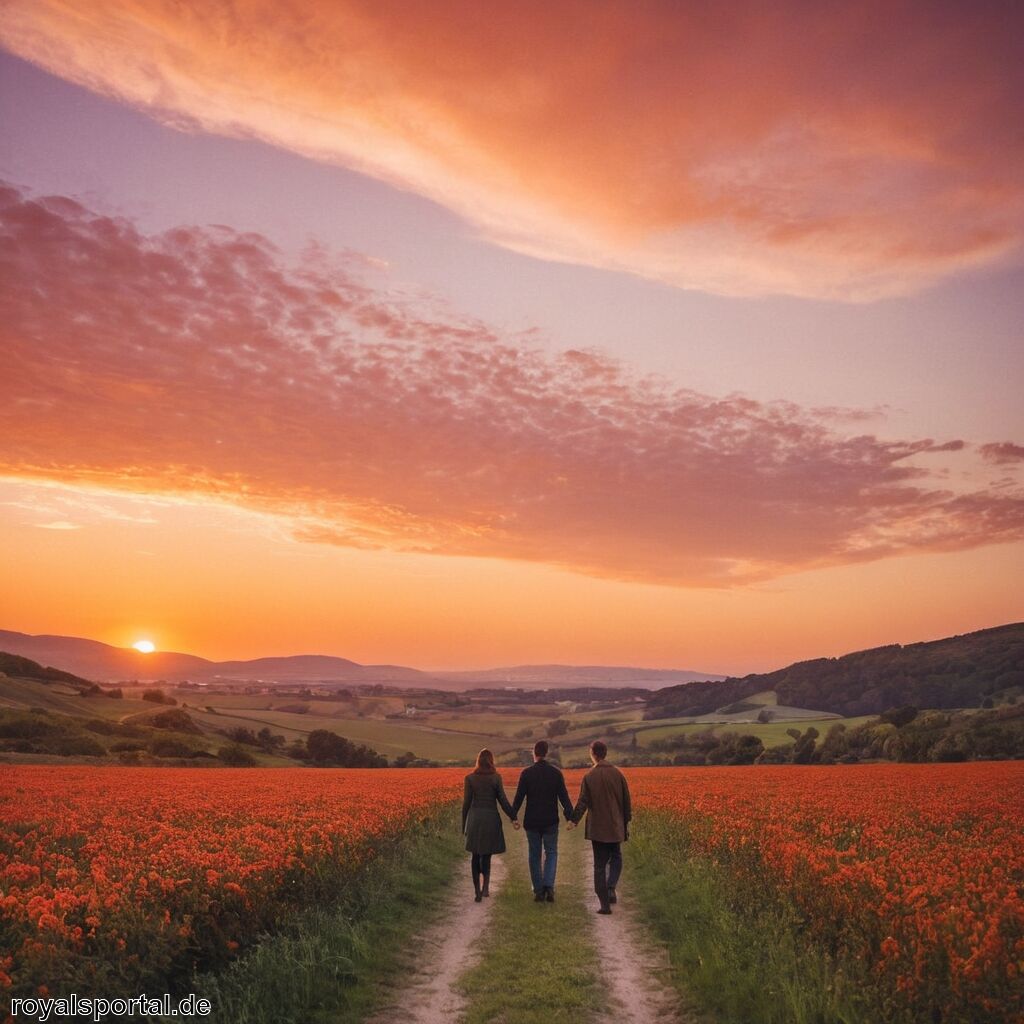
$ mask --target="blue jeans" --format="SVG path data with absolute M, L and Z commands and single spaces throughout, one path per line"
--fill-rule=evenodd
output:
M 542 831 L 527 831 L 529 855 L 529 867 L 533 889 L 535 894 L 545 888 L 554 888 L 558 854 L 557 850 L 559 827 L 557 823 Z M 541 861 L 542 847 L 544 855 L 543 869 Z

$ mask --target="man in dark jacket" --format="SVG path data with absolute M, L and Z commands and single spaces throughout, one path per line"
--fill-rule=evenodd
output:
M 591 744 L 591 759 L 594 767 L 583 777 L 579 799 L 571 817 L 570 830 L 587 813 L 585 836 L 592 842 L 594 858 L 594 887 L 600 903 L 599 914 L 611 914 L 611 904 L 617 902 L 616 888 L 622 869 L 621 843 L 628 840 L 628 829 L 632 815 L 629 789 L 625 778 L 620 770 L 606 761 L 607 746 L 599 740 Z
M 546 760 L 549 748 L 546 740 L 538 740 L 534 747 L 534 764 L 521 773 L 513 805 L 513 818 L 517 815 L 521 805 L 526 799 L 526 809 L 523 822 L 529 845 L 529 865 L 535 901 L 554 902 L 554 886 L 557 862 L 558 833 L 559 829 L 558 804 L 561 803 L 567 821 L 573 809 L 561 771 Z

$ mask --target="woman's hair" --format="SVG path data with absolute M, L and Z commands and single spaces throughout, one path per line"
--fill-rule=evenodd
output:
M 490 749 L 484 748 L 478 752 L 474 772 L 481 774 L 490 774 L 496 772 L 494 756 Z

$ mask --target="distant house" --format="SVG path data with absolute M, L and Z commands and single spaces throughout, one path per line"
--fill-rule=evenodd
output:
M 410 704 L 405 705 L 405 715 L 408 717 L 414 717 L 417 713 L 417 709 L 416 705 Z

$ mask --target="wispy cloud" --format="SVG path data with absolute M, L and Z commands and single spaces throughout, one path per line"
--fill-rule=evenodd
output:
M 55 521 L 46 523 L 38 523 L 30 524 L 38 528 L 57 531 L 74 531 L 82 528 L 80 524 L 76 524 L 68 521 Z
M 1024 445 L 1017 444 L 1010 442 L 994 442 L 981 445 L 979 451 L 986 460 L 1002 465 L 1008 465 L 1024 461 Z
M 946 452 L 967 458 L 962 440 L 887 439 L 850 430 L 857 417 L 734 396 L 714 397 L 631 373 L 595 352 L 571 350 L 555 355 L 504 339 L 479 322 L 377 291 L 363 279 L 359 260 L 336 262 L 320 250 L 293 267 L 263 238 L 222 228 L 185 227 L 146 237 L 129 221 L 101 216 L 62 196 L 31 200 L 9 187 L 0 194 L 0 341 L 6 370 L 0 379 L 0 475 L 98 485 L 131 493 L 194 495 L 284 517 L 297 537 L 316 542 L 537 561 L 600 576 L 689 585 L 730 585 L 806 569 L 921 551 L 952 550 L 1024 537 L 1024 497 L 1018 487 L 954 492 L 937 475 Z
M 745 0 L 713 7 L 683 3 L 525 2 L 483 7 L 454 0 L 417 4 L 388 0 L 311 0 L 298 6 L 258 0 L 183 6 L 175 0 L 7 0 L 0 35 L 7 48 L 66 78 L 137 106 L 174 125 L 263 140 L 323 160 L 338 162 L 424 194 L 456 210 L 493 241 L 538 256 L 622 269 L 680 286 L 741 295 L 772 293 L 850 299 L 905 293 L 955 271 L 988 263 L 1018 248 L 1024 226 L 1024 138 L 1018 130 L 1024 87 L 1019 45 L 1024 9 L 1014 3 L 869 2 L 843 5 Z
M 58 523 L 66 522 L 65 516 L 69 514 L 92 521 L 113 521 L 155 526 L 159 521 L 153 513 L 160 501 L 151 497 L 140 498 L 129 495 L 118 495 L 116 501 L 109 500 L 81 491 L 70 492 L 48 484 L 44 481 L 31 488 L 21 487 L 18 498 L 11 500 L 0 500 L 0 507 L 16 508 L 36 516 L 51 517 Z M 49 524 L 48 528 L 80 528 L 82 524 L 62 527 Z M 23 409 L 25 403 L 14 400 L 16 406 Z M 5 482 L 0 475 L 0 485 Z

